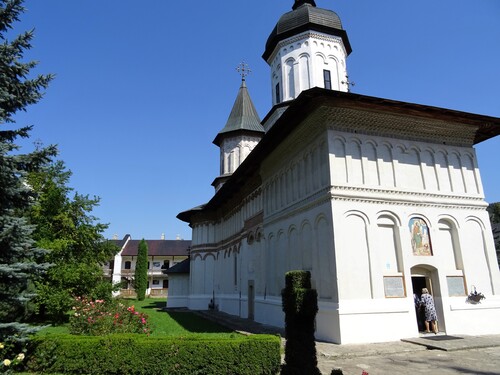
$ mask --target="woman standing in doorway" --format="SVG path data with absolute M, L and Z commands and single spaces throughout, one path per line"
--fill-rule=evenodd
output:
M 422 288 L 421 303 L 423 307 L 424 305 L 425 311 L 425 332 L 430 334 L 429 326 L 429 322 L 431 323 L 432 329 L 436 335 L 438 331 L 437 322 L 437 316 L 433 298 L 429 293 L 427 288 Z

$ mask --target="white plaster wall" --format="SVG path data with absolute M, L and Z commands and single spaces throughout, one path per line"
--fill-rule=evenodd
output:
M 115 255 L 114 260 L 113 270 L 112 281 L 113 284 L 117 284 L 121 282 L 122 259 L 122 258 L 121 254 L 123 250 L 123 248 Z M 119 291 L 115 291 L 117 292 L 113 292 L 113 296 L 115 296 L 119 295 Z
M 381 188 L 389 190 L 420 192 L 483 198 L 483 192 L 476 157 L 475 150 L 470 147 L 462 147 L 403 140 L 335 131 L 329 129 L 329 138 L 331 173 L 332 185 L 369 188 Z
M 334 283 L 336 272 L 334 260 L 333 233 L 331 219 L 328 209 L 330 205 L 326 202 L 321 205 L 312 208 L 307 212 L 301 212 L 264 226 L 264 230 L 268 239 L 265 260 L 268 265 L 265 289 L 268 296 L 279 297 L 285 281 L 285 273 L 291 270 L 303 269 L 311 271 L 313 286 L 317 289 L 320 298 L 331 299 L 338 298 Z M 303 236 L 312 240 L 309 242 L 297 240 Z
M 233 173 L 246 158 L 259 142 L 262 137 L 240 136 L 236 136 L 234 137 L 228 137 L 223 139 L 220 148 L 220 156 L 221 160 L 220 167 L 220 176 Z
M 275 51 L 268 60 L 271 70 L 272 94 L 273 104 L 294 99 L 303 91 L 315 87 L 325 88 L 323 70 L 329 70 L 331 74 L 331 89 L 344 92 L 348 91 L 346 61 L 346 51 L 341 38 L 318 32 L 306 32 L 281 41 Z M 280 101 L 276 100 L 276 84 L 280 85 Z
M 189 274 L 171 274 L 169 277 L 169 290 L 167 298 L 167 307 L 171 308 L 178 307 L 188 307 L 189 289 Z
M 241 303 L 240 298 L 238 293 L 234 293 L 232 294 L 223 294 L 218 296 L 216 300 L 218 302 L 218 306 L 219 310 L 227 313 L 232 315 L 241 316 L 246 316 L 241 313 Z
M 340 326 L 340 343 L 345 344 L 397 341 L 405 337 L 413 337 L 418 336 L 417 327 L 414 317 L 413 300 L 407 300 L 397 301 L 388 300 L 384 301 L 370 301 L 370 307 L 368 312 L 366 306 L 367 301 L 357 301 L 358 307 L 352 304 L 340 308 L 339 316 Z M 329 341 L 334 341 L 336 337 L 324 337 Z
M 190 293 L 188 300 L 188 308 L 192 310 L 208 310 L 208 305 L 209 307 L 210 300 L 209 296 L 205 295 L 199 295 Z
M 265 298 L 263 297 L 256 298 L 255 305 L 255 321 L 261 322 L 261 323 L 284 328 L 284 313 L 282 310 L 282 304 L 281 297 L 276 297 L 266 296 Z
M 193 239 L 196 244 L 193 253 L 189 307 L 193 309 L 206 309 L 212 296 L 208 286 L 212 285 L 216 303 L 221 311 L 244 317 L 248 315 L 248 281 L 255 281 L 255 321 L 283 327 L 284 322 L 280 293 L 284 285 L 284 272 L 293 269 L 311 270 L 313 285 L 318 291 L 320 310 L 317 317 L 317 338 L 338 343 L 384 342 L 418 335 L 412 296 L 412 271 L 426 274 L 432 284 L 441 328 L 449 334 L 473 332 L 474 322 L 489 321 L 499 312 L 500 273 L 496 262 L 494 245 L 474 150 L 469 148 L 400 140 L 320 129 L 316 124 L 300 128 L 279 145 L 263 164 L 261 169 L 262 187 L 250 197 L 216 223 L 195 223 Z M 433 256 L 418 256 L 413 254 L 409 221 L 416 217 L 423 219 L 429 227 Z M 465 277 L 467 293 L 474 286 L 488 297 L 479 307 L 465 304 L 465 297 L 449 297 L 446 276 Z M 401 298 L 385 298 L 384 276 L 402 277 L 406 293 Z M 261 211 L 263 215 L 262 228 L 242 231 L 247 220 Z M 479 331 L 495 333 L 498 329 L 496 322 Z M 205 261 L 209 253 L 213 260 Z
M 263 230 L 265 239 L 261 260 L 265 274 L 261 279 L 266 283 L 262 286 L 265 293 L 260 295 L 256 304 L 255 319 L 264 323 L 284 327 L 284 314 L 281 307 L 281 291 L 284 286 L 286 271 L 301 269 L 311 271 L 313 287 L 317 289 L 321 303 L 328 303 L 339 298 L 335 282 L 336 274 L 332 221 L 329 190 L 328 150 L 323 137 L 315 138 L 317 131 L 309 128 L 307 134 L 297 133 L 287 139 L 262 166 L 264 219 Z M 327 327 L 331 322 L 325 322 L 322 326 Z
M 494 255 L 494 248 L 488 216 L 482 203 L 463 197 L 457 200 L 456 206 L 428 204 L 409 194 L 397 193 L 388 194 L 384 200 L 373 200 L 369 193 L 365 198 L 360 190 L 356 196 L 340 196 L 335 198 L 332 205 L 335 234 L 336 263 L 338 274 L 341 343 L 384 341 L 417 335 L 412 302 L 411 274 L 414 267 L 426 268 L 430 271 L 441 329 L 449 333 L 473 333 L 474 324 L 461 324 L 462 319 L 486 321 L 500 312 L 498 303 L 499 271 Z M 424 218 L 429 228 L 433 256 L 415 256 L 412 250 L 409 220 L 415 216 Z M 450 298 L 446 276 L 464 276 L 467 292 L 471 291 L 473 285 L 487 297 L 480 307 L 465 304 L 465 296 Z M 383 276 L 404 276 L 407 295 L 403 298 L 385 298 Z M 394 221 L 394 250 L 392 254 L 379 250 L 380 231 L 385 232 L 388 216 Z M 457 250 L 452 245 L 441 246 L 439 224 L 445 219 L 456 226 Z M 370 327 L 379 327 L 385 314 L 391 314 L 391 324 L 382 331 L 364 331 Z M 485 332 L 498 332 L 498 324 L 492 321 L 490 329 L 480 328 Z M 335 335 L 319 332 L 322 338 L 333 341 L 338 339 Z M 401 269 L 392 266 L 399 256 L 401 260 Z M 461 262 L 456 261 L 457 255 L 463 256 L 463 269 L 459 269 Z M 356 306 L 353 312 L 344 314 L 345 308 L 349 310 Z M 464 200 L 463 205 L 458 204 L 460 200 Z M 488 301 L 488 307 L 483 304 Z
M 465 298 L 459 297 L 448 298 L 444 304 L 446 308 L 446 328 L 447 334 L 456 335 L 477 335 L 500 334 L 500 322 L 498 318 L 500 309 L 500 298 L 497 296 L 491 297 L 489 296 L 479 304 L 475 305 L 469 304 L 465 302 Z
M 336 262 L 338 271 L 340 336 L 328 328 L 328 320 L 321 309 L 318 315 L 319 334 L 323 339 L 344 343 L 387 341 L 418 335 L 412 301 L 411 273 L 414 266 L 428 271 L 434 288 L 440 328 L 448 333 L 473 334 L 477 321 L 487 321 L 500 312 L 497 299 L 500 282 L 489 221 L 474 149 L 470 148 L 401 140 L 329 130 L 329 138 L 332 191 L 332 207 L 335 236 Z M 433 256 L 413 256 L 408 221 L 414 217 L 423 218 L 429 227 Z M 467 293 L 474 286 L 488 297 L 489 307 L 465 305 L 465 297 L 448 297 L 447 275 L 465 277 Z M 406 298 L 385 298 L 383 276 L 403 276 L 406 288 Z M 484 333 L 498 333 L 498 324 L 492 321 L 489 328 L 479 328 Z M 391 324 L 383 323 L 387 314 L 391 315 Z M 372 329 L 383 325 L 383 331 Z

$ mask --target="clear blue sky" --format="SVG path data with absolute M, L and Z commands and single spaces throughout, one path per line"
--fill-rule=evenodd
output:
M 185 239 L 191 239 L 190 227 L 175 218 L 178 213 L 208 201 L 214 193 L 211 183 L 219 172 L 219 152 L 212 140 L 225 124 L 240 85 L 240 78 L 234 68 L 243 60 L 249 64 L 253 72 L 247 79 L 250 94 L 262 119 L 271 108 L 270 72 L 262 56 L 266 40 L 280 16 L 291 9 L 293 0 L 220 0 L 216 1 L 124 0 L 26 0 L 27 9 L 14 31 L 35 28 L 35 39 L 27 57 L 40 61 L 38 73 L 55 73 L 56 77 L 42 101 L 17 117 L 18 125 L 34 124 L 35 128 L 24 150 L 28 151 L 34 139 L 59 146 L 60 157 L 73 173 L 71 184 L 79 193 L 101 196 L 101 205 L 93 212 L 102 222 L 111 224 L 105 234 L 109 239 L 116 233 L 120 239 L 128 232 L 135 238 L 159 239 L 162 232 L 171 240 L 178 234 Z M 428 0 L 412 1 L 390 0 L 316 0 L 317 6 L 334 10 L 339 14 L 354 49 L 347 62 L 350 79 L 356 83 L 352 91 L 356 93 L 500 117 L 500 0 Z M 498 162 L 499 139 L 493 139 L 476 146 L 487 202 L 500 201 Z

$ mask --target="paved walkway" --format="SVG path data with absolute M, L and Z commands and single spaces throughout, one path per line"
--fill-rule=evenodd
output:
M 341 369 L 344 375 L 361 375 L 363 370 L 367 371 L 369 375 L 412 375 L 420 374 L 457 375 L 471 374 L 478 375 L 500 375 L 500 335 L 482 336 L 450 336 L 443 334 L 429 334 L 414 338 L 410 338 L 395 342 L 357 345 L 340 345 L 322 342 L 317 342 L 316 346 L 319 370 L 325 375 L 330 375 L 333 369 Z M 238 318 L 221 312 L 211 311 L 197 311 L 198 314 L 236 331 L 246 334 L 259 333 L 279 334 L 284 338 L 284 330 L 275 327 L 263 325 L 247 319 Z

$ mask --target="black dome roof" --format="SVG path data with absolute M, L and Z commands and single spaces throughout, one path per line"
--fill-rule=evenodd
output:
M 291 11 L 282 15 L 269 37 L 266 43 L 266 48 L 263 57 L 266 61 L 272 53 L 279 42 L 289 37 L 307 30 L 313 30 L 342 37 L 348 56 L 352 50 L 346 33 L 342 26 L 339 16 L 333 11 L 316 7 L 313 2 L 304 2 L 299 7 L 296 3 Z

